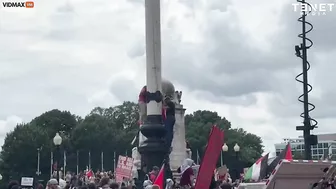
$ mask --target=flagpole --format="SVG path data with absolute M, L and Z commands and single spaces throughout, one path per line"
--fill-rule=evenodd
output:
M 62 163 L 64 164 L 63 167 L 63 175 L 65 179 L 66 167 L 66 152 L 64 149 L 63 158 L 64 162 Z
M 88 167 L 90 171 L 91 169 L 91 153 L 90 150 L 88 156 L 89 154 L 89 167 Z
M 116 167 L 116 152 L 114 150 L 114 156 L 113 161 L 114 171 L 115 173 Z
M 222 149 L 220 154 L 221 160 L 221 166 L 223 166 L 223 156 Z
M 50 158 L 51 162 L 50 167 L 50 178 L 52 178 L 53 174 L 53 153 L 51 150 Z
M 104 154 L 102 150 L 101 155 L 101 171 L 105 170 L 104 169 Z
M 77 161 L 76 166 L 76 171 L 78 176 L 79 172 L 79 152 L 77 149 L 76 156 L 76 163 Z

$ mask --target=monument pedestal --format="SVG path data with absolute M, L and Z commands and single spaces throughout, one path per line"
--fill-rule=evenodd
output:
M 186 108 L 184 109 L 182 104 L 180 104 L 180 103 L 180 99 L 177 98 L 179 102 L 176 102 L 175 111 L 175 118 L 176 120 L 174 128 L 174 136 L 172 144 L 172 151 L 170 155 L 170 167 L 172 171 L 176 171 L 182 164 L 183 160 L 187 158 L 186 152 L 187 152 L 186 146 L 185 133 L 185 121 L 184 117 Z

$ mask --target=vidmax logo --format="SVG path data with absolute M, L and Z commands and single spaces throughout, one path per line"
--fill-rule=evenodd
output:
M 34 2 L 30 1 L 25 1 L 27 2 L 2 2 L 3 7 L 8 8 L 34 8 Z

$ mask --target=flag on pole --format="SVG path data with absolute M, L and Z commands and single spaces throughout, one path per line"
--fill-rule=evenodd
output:
M 196 162 L 198 166 L 200 162 L 200 157 L 198 149 L 197 151 L 197 161 Z
M 288 143 L 285 148 L 285 149 L 281 151 L 279 155 L 273 160 L 267 168 L 267 175 L 271 173 L 282 159 L 291 160 L 293 159 L 291 147 L 289 143 Z
M 114 155 L 113 160 L 113 164 L 114 168 L 113 166 L 114 170 L 115 173 L 116 169 L 116 152 L 114 151 L 113 157 Z
M 77 149 L 76 156 L 76 172 L 78 176 L 79 173 L 79 152 Z
M 90 168 L 86 173 L 87 178 L 90 178 L 94 175 L 92 170 Z
M 264 156 L 258 159 L 247 171 L 244 177 L 244 180 L 249 180 L 258 181 L 266 177 L 267 164 L 269 153 Z
M 89 167 L 87 168 L 91 169 L 91 153 L 90 150 L 88 154 L 89 156 Z
M 224 143 L 224 132 L 215 125 L 213 125 L 209 136 L 207 145 L 202 160 L 197 177 L 195 187 L 195 189 L 204 189 L 209 188 L 214 171 L 216 167 L 216 162 L 217 162 L 221 152 L 221 149 Z
M 164 189 L 164 179 L 165 181 L 164 177 L 165 178 L 164 174 L 165 170 L 165 164 L 164 162 L 153 184 L 154 185 L 160 186 L 159 187 L 159 189 Z
M 102 150 L 101 155 L 101 171 L 105 170 L 104 169 L 104 153 Z

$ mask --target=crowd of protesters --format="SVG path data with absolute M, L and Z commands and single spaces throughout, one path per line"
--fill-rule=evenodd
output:
M 36 184 L 35 189 L 132 189 L 136 188 L 134 180 L 125 180 L 122 182 L 117 183 L 114 175 L 112 171 L 98 171 L 94 173 L 91 171 L 84 171 L 77 174 L 72 173 L 68 171 L 65 175 L 61 171 L 57 174 L 55 171 L 51 179 L 47 182 L 45 187 L 41 184 Z M 178 179 L 168 178 L 165 183 L 165 189 L 173 189 L 177 188 L 184 189 L 193 189 L 196 182 L 196 178 L 197 174 L 193 169 L 194 161 L 190 159 L 185 159 L 183 163 L 177 171 L 180 175 Z M 232 182 L 229 174 L 226 174 L 225 178 L 217 178 L 214 176 L 211 182 L 209 189 L 229 189 L 237 187 L 238 182 Z M 142 188 L 145 189 L 152 189 L 159 188 L 154 183 L 160 171 L 158 167 L 154 167 L 147 175 L 147 180 L 144 181 Z M 16 181 L 11 181 L 8 185 L 8 189 L 21 189 L 20 184 Z M 59 177 L 59 180 L 56 179 Z M 178 180 L 179 182 L 175 181 Z

